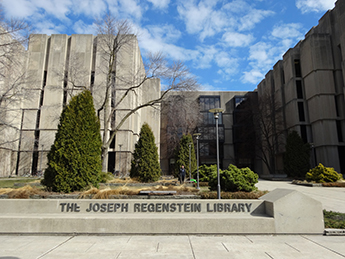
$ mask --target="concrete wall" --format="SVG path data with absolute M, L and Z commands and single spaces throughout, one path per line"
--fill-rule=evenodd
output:
M 107 75 L 109 71 L 109 57 L 106 53 L 106 42 L 113 39 L 106 36 L 80 35 L 50 35 L 36 34 L 31 35 L 27 55 L 23 57 L 26 64 L 26 70 L 30 78 L 25 87 L 25 94 L 31 98 L 24 98 L 21 107 L 18 103 L 15 110 L 18 114 L 18 139 L 20 139 L 12 149 L 1 156 L 0 160 L 6 162 L 6 169 L 4 173 L 0 172 L 4 176 L 15 173 L 21 175 L 46 168 L 47 161 L 46 156 L 54 140 L 63 106 L 67 104 L 72 97 L 84 89 L 90 89 L 93 95 L 96 112 L 104 102 L 107 83 Z M 123 36 L 126 41 L 117 54 L 114 64 L 110 71 L 112 78 L 108 83 L 111 88 L 111 93 L 106 101 L 107 112 L 108 116 L 114 106 L 126 92 L 129 88 L 139 84 L 143 80 L 145 73 L 144 67 L 136 37 L 132 35 Z M 159 128 L 160 114 L 157 109 L 147 108 L 135 112 L 123 123 L 115 139 L 115 146 L 108 151 L 119 153 L 118 145 L 122 144 L 121 154 L 122 152 L 121 162 L 124 174 L 129 173 L 131 157 L 142 124 L 146 121 L 152 127 L 158 146 L 160 142 Z M 130 112 L 138 106 L 146 102 L 151 98 L 160 98 L 160 80 L 150 80 L 143 85 L 126 94 L 112 119 L 104 120 L 104 112 L 100 113 L 102 134 L 105 128 L 113 131 L 120 121 Z M 115 168 L 119 168 L 118 162 L 119 158 L 118 153 L 114 162 L 116 162 Z M 108 140 L 109 135 L 104 137 Z M 14 170 L 18 164 L 17 171 Z

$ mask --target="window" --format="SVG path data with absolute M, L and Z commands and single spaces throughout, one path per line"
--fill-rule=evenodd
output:
M 299 121 L 303 122 L 305 121 L 304 106 L 303 102 L 298 102 L 298 109 L 299 117 Z
M 342 129 L 341 121 L 337 120 L 336 123 L 337 128 L 338 140 L 339 142 L 343 142 L 343 138 Z
M 301 136 L 302 140 L 306 143 L 308 142 L 307 134 L 307 130 L 306 125 L 301 125 L 300 128 L 301 132 Z
M 339 111 L 339 107 L 338 103 L 337 96 L 334 96 L 335 103 L 336 113 L 337 117 L 339 117 L 340 116 Z
M 243 101 L 246 99 L 244 96 L 236 96 L 235 99 L 235 108 Z
M 303 95 L 302 82 L 301 80 L 296 80 L 296 86 L 297 98 L 299 99 L 303 99 Z
M 295 61 L 294 59 L 295 71 L 295 75 L 296 77 L 300 77 L 302 76 L 301 74 L 301 70 L 300 61 L 301 60 L 297 59 Z
M 203 117 L 203 124 L 206 125 L 214 125 L 215 123 L 214 115 L 208 111 L 213 108 L 220 108 L 220 96 L 200 96 L 199 99 L 200 111 Z M 223 124 L 222 118 L 222 114 L 220 114 L 218 123 L 221 124 Z

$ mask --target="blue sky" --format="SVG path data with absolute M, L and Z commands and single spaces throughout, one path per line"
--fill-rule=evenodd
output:
M 317 25 L 319 20 L 326 11 L 334 7 L 335 0 L 288 0 L 284 1 L 270 0 L 236 0 L 230 1 L 218 0 L 69 0 L 1 0 L 6 16 L 26 19 L 34 25 L 35 33 L 52 34 L 94 34 L 93 18 L 101 18 L 108 10 L 119 19 L 126 19 L 131 22 L 138 37 L 140 49 L 144 58 L 147 53 L 161 51 L 171 60 L 183 60 L 196 77 L 204 90 L 217 91 L 250 91 L 255 89 L 257 84 L 263 79 L 266 74 L 288 49 L 296 45 L 312 27 Z

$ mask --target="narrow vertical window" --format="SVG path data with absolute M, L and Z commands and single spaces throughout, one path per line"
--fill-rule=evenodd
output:
M 302 81 L 300 80 L 296 80 L 296 86 L 297 98 L 299 99 L 303 99 L 303 94 Z
M 300 61 L 301 60 L 298 59 L 294 60 L 295 70 L 295 75 L 296 77 L 300 77 L 302 76 L 301 71 Z
M 299 121 L 303 122 L 305 121 L 304 106 L 303 102 L 298 102 L 298 109 L 299 117 Z

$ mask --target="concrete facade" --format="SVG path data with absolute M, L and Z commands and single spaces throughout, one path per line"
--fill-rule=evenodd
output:
M 267 93 L 273 96 L 277 104 L 275 112 L 279 116 L 283 123 L 282 131 L 286 137 L 289 132 L 293 130 L 297 131 L 305 142 L 309 142 L 312 146 L 311 165 L 313 167 L 320 163 L 329 167 L 333 167 L 337 172 L 345 174 L 345 144 L 344 140 L 345 134 L 345 102 L 344 95 L 345 55 L 344 51 L 345 41 L 345 0 L 338 0 L 334 9 L 329 11 L 319 20 L 319 24 L 313 28 L 305 35 L 305 39 L 301 41 L 293 48 L 288 50 L 283 56 L 283 60 L 277 62 L 271 71 L 266 74 L 265 78 L 257 87 L 259 104 Z M 284 150 L 284 141 L 276 150 L 276 172 L 281 173 L 283 169 L 282 159 Z M 268 174 L 268 170 L 263 165 L 263 174 Z
M 96 112 L 104 102 L 109 110 L 115 106 L 127 89 L 137 84 L 146 75 L 136 37 L 132 35 L 127 36 L 126 45 L 122 47 L 116 56 L 116 64 L 112 71 L 111 94 L 105 102 L 105 97 L 107 74 L 107 56 L 102 45 L 104 36 L 82 35 L 52 35 L 37 34 L 31 35 L 26 57 L 23 61 L 30 79 L 23 89 L 24 96 L 20 105 L 16 105 L 15 110 L 18 114 L 17 118 L 19 141 L 13 143 L 9 149 L 8 155 L 0 157 L 1 165 L 6 165 L 0 168 L 0 176 L 31 174 L 46 168 L 47 161 L 46 156 L 54 140 L 60 115 L 64 105 L 66 105 L 71 97 L 86 88 L 92 91 Z M 160 143 L 159 135 L 160 125 L 160 114 L 155 108 L 145 108 L 137 111 L 128 118 L 120 129 L 109 149 L 108 161 L 108 171 L 119 170 L 123 175 L 127 174 L 130 168 L 131 156 L 141 128 L 142 124 L 146 122 L 150 125 L 155 135 L 157 147 Z M 160 83 L 158 79 L 144 81 L 144 85 L 129 93 L 117 107 L 115 114 L 108 123 L 104 123 L 104 111 L 100 112 L 102 137 L 105 126 L 111 132 L 125 115 L 138 106 L 152 99 L 160 97 Z M 11 138 L 17 138 L 13 133 Z

